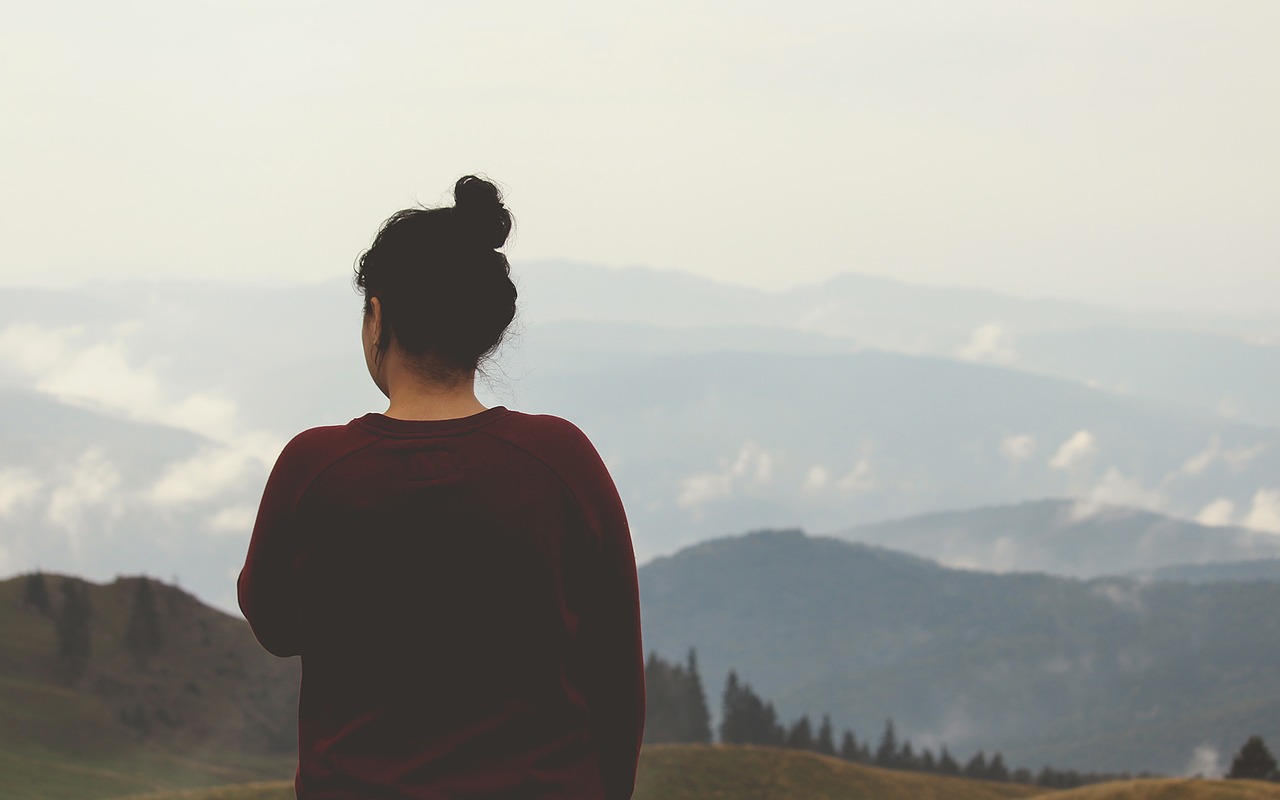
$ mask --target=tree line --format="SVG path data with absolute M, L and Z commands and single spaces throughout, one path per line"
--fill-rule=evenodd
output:
M 875 747 L 846 727 L 837 738 L 830 716 L 824 713 L 816 727 L 806 714 L 787 724 L 778 714 L 772 702 L 761 697 L 733 671 L 728 672 L 721 698 L 721 717 L 717 741 L 727 744 L 753 744 L 804 750 L 878 767 L 998 782 L 1014 782 L 1056 789 L 1070 788 L 1096 782 L 1130 779 L 1134 775 L 1061 770 L 1046 766 L 1035 772 L 1025 768 L 1009 768 L 1002 754 L 979 751 L 961 762 L 943 744 L 936 754 L 928 747 L 917 749 L 909 739 L 899 737 L 892 719 L 888 719 Z M 697 664 L 696 652 L 691 648 L 683 664 L 668 661 L 651 652 L 646 664 L 647 711 L 644 743 L 712 743 L 709 708 Z M 1260 737 L 1250 737 L 1225 777 L 1280 780 L 1276 763 Z
M 61 577 L 58 587 L 59 602 L 55 603 L 43 573 L 38 571 L 26 576 L 23 589 L 23 606 L 29 610 L 50 618 L 55 628 L 55 654 L 66 677 L 73 679 L 80 677 L 86 670 L 92 654 L 93 615 L 88 582 L 70 577 Z M 145 576 L 137 579 L 124 634 L 124 644 L 138 668 L 144 668 L 161 648 L 163 640 L 152 581 Z

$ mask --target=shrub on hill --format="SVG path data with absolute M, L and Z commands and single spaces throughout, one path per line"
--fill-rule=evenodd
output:
M 1226 777 L 1230 779 L 1244 779 L 1280 781 L 1280 774 L 1277 770 L 1277 761 L 1269 750 L 1260 736 L 1255 735 L 1249 738 L 1234 758 Z

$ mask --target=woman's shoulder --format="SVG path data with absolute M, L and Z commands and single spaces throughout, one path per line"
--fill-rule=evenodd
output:
M 562 417 L 546 414 L 531 414 L 515 411 L 509 411 L 493 423 L 485 427 L 485 431 L 544 459 L 558 460 L 566 458 L 577 460 L 585 458 L 594 462 L 599 460 L 599 455 L 589 438 L 577 425 Z
M 329 455 L 337 456 L 351 449 L 363 446 L 370 438 L 350 424 L 320 426 L 306 429 L 293 436 L 283 447 L 278 458 L 278 462 L 293 461 L 313 462 Z

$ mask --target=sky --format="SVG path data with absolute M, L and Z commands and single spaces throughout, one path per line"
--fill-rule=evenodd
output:
M 454 179 L 473 171 L 500 182 L 518 219 L 511 260 L 565 259 L 607 266 L 649 265 L 760 287 L 784 288 L 854 271 L 919 283 L 973 286 L 1127 306 L 1280 311 L 1280 5 L 1271 0 L 1211 3 L 1017 0 L 818 2 L 403 2 L 23 3 L 6 8 L 0 47 L 0 285 L 71 285 L 85 280 L 175 277 L 280 283 L 345 276 L 383 218 L 401 207 L 445 202 Z

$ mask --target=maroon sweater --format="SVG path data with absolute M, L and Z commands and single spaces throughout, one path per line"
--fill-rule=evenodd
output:
M 285 446 L 268 481 L 238 586 L 240 606 L 262 645 L 277 656 L 302 655 L 297 792 L 299 800 L 364 800 L 368 798 L 630 798 L 633 788 L 644 715 L 643 663 L 634 554 L 621 502 L 603 463 L 581 430 L 557 417 L 528 415 L 496 407 L 464 419 L 409 422 L 371 413 L 346 425 L 306 430 Z

